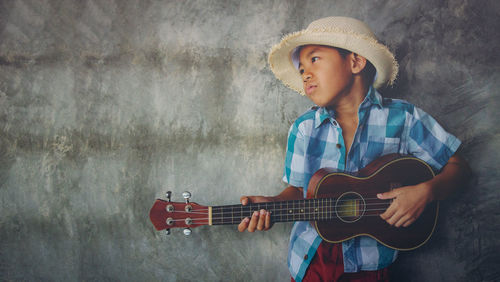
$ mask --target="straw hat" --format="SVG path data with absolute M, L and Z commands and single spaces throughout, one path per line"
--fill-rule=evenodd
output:
M 284 37 L 279 44 L 272 47 L 268 58 L 271 69 L 277 78 L 290 88 L 304 95 L 303 82 L 298 70 L 299 47 L 310 44 L 331 46 L 345 49 L 358 54 L 364 57 L 373 64 L 377 72 L 373 87 L 378 88 L 388 85 L 392 85 L 398 73 L 398 64 L 394 56 L 385 45 L 379 43 L 372 31 L 367 25 L 356 19 L 345 17 L 328 17 L 314 21 L 304 30 L 289 34 Z

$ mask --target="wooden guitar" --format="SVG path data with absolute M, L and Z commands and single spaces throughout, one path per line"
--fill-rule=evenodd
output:
M 171 202 L 169 193 L 166 200 L 157 199 L 150 212 L 150 219 L 157 230 L 176 228 L 186 228 L 184 233 L 191 233 L 191 228 L 203 225 L 235 225 L 240 223 L 243 218 L 250 217 L 253 212 L 262 209 L 270 211 L 272 222 L 309 221 L 325 241 L 337 243 L 362 235 L 369 236 L 391 248 L 401 250 L 409 250 L 417 248 L 429 240 L 436 225 L 439 205 L 436 201 L 429 204 L 417 220 L 409 226 L 396 228 L 385 222 L 379 215 L 385 211 L 390 204 L 392 200 L 381 200 L 376 197 L 377 193 L 386 192 L 398 187 L 413 185 L 426 181 L 435 176 L 432 170 L 425 162 L 413 157 L 394 154 L 390 154 L 377 159 L 361 170 L 354 174 L 348 174 L 334 171 L 327 168 L 318 170 L 310 180 L 307 192 L 307 199 L 264 203 L 254 203 L 246 205 L 204 206 L 189 201 L 190 193 L 184 192 L 185 203 Z

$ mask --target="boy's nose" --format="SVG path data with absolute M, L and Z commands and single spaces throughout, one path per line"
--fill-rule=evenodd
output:
M 303 81 L 305 82 L 312 78 L 312 75 L 308 72 L 304 72 L 302 76 L 303 77 Z

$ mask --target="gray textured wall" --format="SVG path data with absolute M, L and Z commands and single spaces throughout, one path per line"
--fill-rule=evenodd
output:
M 396 86 L 381 91 L 386 96 L 408 99 L 431 113 L 450 131 L 464 141 L 464 154 L 476 174 L 470 186 L 444 202 L 438 228 L 429 243 L 415 251 L 402 254 L 394 268 L 397 279 L 407 281 L 495 281 L 500 274 L 499 152 L 500 57 L 500 1 L 425 0 L 335 1 L 4 1 L 0 5 L 0 280 L 128 280 L 287 281 L 286 254 L 290 224 L 278 224 L 268 233 L 239 234 L 234 227 L 199 227 L 187 239 L 179 229 L 170 236 L 155 231 L 147 216 L 153 201 L 167 190 L 173 190 L 175 200 L 181 200 L 181 191 L 191 190 L 197 203 L 211 205 L 236 203 L 242 194 L 277 194 L 285 185 L 280 181 L 287 131 L 292 121 L 310 106 L 308 100 L 285 88 L 273 76 L 266 64 L 267 52 L 284 34 L 301 29 L 317 18 L 333 15 L 353 16 L 367 22 L 379 37 L 394 50 L 402 68 Z

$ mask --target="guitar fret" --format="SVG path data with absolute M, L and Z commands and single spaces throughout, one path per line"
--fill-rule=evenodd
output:
M 315 212 L 316 208 L 316 202 L 314 198 L 312 201 L 312 209 L 311 207 L 312 211 L 311 209 L 312 216 L 312 220 L 315 220 L 316 218 Z
M 212 220 L 214 225 L 218 225 L 219 223 L 218 217 L 218 213 L 219 207 L 215 206 L 212 209 L 212 214 L 213 218 Z
M 321 213 L 322 215 L 322 200 L 320 197 L 318 200 L 318 205 L 317 220 L 321 220 L 322 216 Z
M 329 219 L 328 218 L 328 200 L 329 199 L 325 198 L 323 200 L 324 205 L 324 209 L 323 220 Z
M 319 220 L 321 217 L 321 199 L 317 199 L 315 200 L 316 202 L 316 213 L 315 211 L 316 216 L 316 220 Z
M 327 197 L 325 200 L 325 206 L 326 204 L 325 211 L 325 220 L 328 220 L 330 216 L 330 207 L 329 200 Z
M 330 199 L 326 199 L 326 220 L 330 219 L 331 214 L 330 203 Z
M 289 203 L 287 200 L 286 204 L 287 208 L 286 209 L 287 213 L 286 211 L 287 218 L 287 221 L 289 221 L 288 211 L 289 207 Z
M 302 212 L 304 209 L 304 200 L 299 200 L 299 217 L 301 221 L 304 221 L 304 217 L 303 219 L 304 213 Z
M 330 199 L 330 211 L 331 209 L 330 215 L 330 219 L 333 219 L 334 217 L 334 199 L 332 199 L 334 198 Z
M 304 201 L 303 200 L 299 200 L 299 210 L 297 211 L 299 214 L 299 220 L 301 221 L 305 220 L 302 217 L 303 203 Z
M 273 210 L 271 212 L 271 222 L 273 219 L 273 215 L 276 209 L 276 202 L 273 202 Z
M 322 199 L 320 198 L 321 199 L 317 199 L 317 220 L 320 220 L 321 219 L 322 207 Z
M 317 220 L 318 218 L 318 214 L 319 206 L 318 199 L 314 199 L 314 220 Z
M 321 221 L 324 217 L 324 198 L 322 198 L 320 199 L 321 203 L 320 216 L 321 217 L 319 217 Z
M 302 221 L 302 217 L 301 219 L 302 213 L 301 214 L 302 206 L 302 200 L 298 200 L 298 207 L 297 211 L 296 211 L 298 215 L 299 221 Z
M 220 224 L 219 221 L 219 215 L 218 217 L 220 207 L 213 207 L 213 224 L 216 224 L 214 225 Z
M 327 198 L 323 198 L 322 200 L 323 208 L 322 220 L 323 220 L 327 219 L 328 215 L 328 211 Z
M 299 215 L 299 220 L 301 221 L 305 220 L 301 217 L 303 216 L 303 211 L 302 213 L 303 209 L 304 202 L 303 200 L 299 200 L 299 211 L 298 209 Z
M 293 217 L 294 221 L 297 221 L 297 217 L 296 217 L 297 215 L 297 211 L 296 213 L 298 202 L 297 204 L 298 200 L 296 200 L 294 201 L 293 210 Z
M 330 217 L 330 206 L 329 199 L 325 199 L 325 220 L 328 220 Z
M 314 206 L 314 213 L 313 217 L 316 221 L 319 217 L 319 213 L 320 211 L 319 206 L 320 208 L 319 199 L 315 199 L 313 200 Z
M 322 202 L 321 204 L 322 199 L 320 198 L 318 199 L 317 200 L 317 205 L 318 203 L 317 211 L 318 209 L 317 214 L 317 220 L 320 220 L 321 219 L 322 207 Z
M 299 205 L 298 209 L 297 213 L 298 211 L 298 216 L 300 221 L 303 221 L 302 216 L 302 206 L 303 200 L 298 200 L 298 205 Z
M 325 199 L 325 218 L 323 219 L 327 220 L 330 216 L 330 211 L 329 207 L 330 207 L 328 200 L 330 199 Z
M 296 202 L 298 201 L 294 200 L 292 210 L 292 217 L 293 221 L 294 221 L 298 220 L 296 218 Z
M 322 198 L 318 199 L 318 207 L 317 220 L 321 220 L 322 216 L 322 199 L 320 199 Z
M 306 200 L 303 200 L 303 208 L 302 212 L 303 216 L 303 220 L 305 221 L 307 220 L 306 217 Z
M 330 199 L 326 199 L 326 218 L 327 220 L 330 219 L 331 215 L 331 210 Z
M 294 209 L 295 220 L 298 221 L 296 220 L 300 221 L 300 213 L 298 212 L 300 208 L 300 200 L 296 200 L 295 211 Z M 297 218 L 298 215 L 298 220 Z
M 301 218 L 302 214 L 302 200 L 298 200 L 298 210 L 297 210 L 299 221 L 300 221 L 304 220 Z
M 331 213 L 330 203 L 330 199 L 326 199 L 326 218 L 324 219 L 328 220 L 330 219 Z
M 311 207 L 311 201 L 307 201 L 305 205 L 307 207 L 303 210 L 305 210 L 305 214 L 304 214 L 307 219 L 305 220 L 311 220 L 310 216 L 311 217 L 310 209 Z

